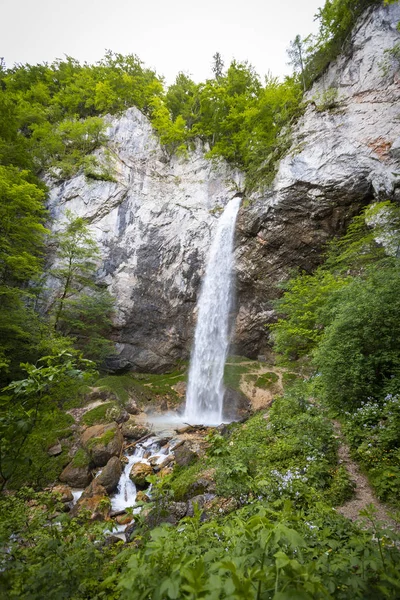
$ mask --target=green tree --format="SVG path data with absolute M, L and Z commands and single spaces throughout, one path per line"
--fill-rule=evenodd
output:
M 32 305 L 35 295 L 35 286 L 41 274 L 46 230 L 43 223 L 46 213 L 43 205 L 44 191 L 30 181 L 29 173 L 13 167 L 0 166 L 0 310 L 1 314 L 0 325 L 0 370 L 5 378 L 15 375 L 20 361 L 25 353 L 29 353 L 37 340 L 32 329 Z
M 289 64 L 292 65 L 293 69 L 295 73 L 299 73 L 302 81 L 303 91 L 305 92 L 307 88 L 306 84 L 305 75 L 304 57 L 306 52 L 304 45 L 304 41 L 302 40 L 300 35 L 296 35 L 295 39 L 290 42 L 290 46 L 287 52 L 290 60 Z
M 113 300 L 109 293 L 96 282 L 96 274 L 100 257 L 98 247 L 83 219 L 67 212 L 67 221 L 64 229 L 53 236 L 52 243 L 55 253 L 53 266 L 49 271 L 50 276 L 56 283 L 51 293 L 49 302 L 46 312 L 50 318 L 55 331 L 73 339 L 75 346 L 83 352 L 85 356 L 99 362 L 108 354 L 112 353 L 112 344 L 107 337 L 111 328 L 111 317 L 113 310 Z

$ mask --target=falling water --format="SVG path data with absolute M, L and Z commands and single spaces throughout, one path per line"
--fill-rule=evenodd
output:
M 218 222 L 215 237 L 210 250 L 210 254 L 198 304 L 198 319 L 195 333 L 194 346 L 192 352 L 186 401 L 185 420 L 190 423 L 214 425 L 221 423 L 224 391 L 223 380 L 224 367 L 229 343 L 229 312 L 231 307 L 232 293 L 233 237 L 236 219 L 240 204 L 240 197 L 235 197 L 227 205 Z

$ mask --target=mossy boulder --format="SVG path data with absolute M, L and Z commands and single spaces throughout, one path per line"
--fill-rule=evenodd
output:
M 137 424 L 134 418 L 130 417 L 127 421 L 122 424 L 121 431 L 123 436 L 128 439 L 132 441 L 136 441 L 140 439 L 150 433 L 150 429 L 142 425 Z
M 90 519 L 97 521 L 108 520 L 109 518 L 111 507 L 111 503 L 105 488 L 95 480 L 85 489 L 85 490 L 75 506 L 73 508 L 71 512 L 71 516 L 75 516 L 78 515 L 80 511 L 85 510 L 90 512 Z
M 84 431 L 81 437 L 81 444 L 88 453 L 93 464 L 98 467 L 105 466 L 112 456 L 119 456 L 121 452 L 123 443 L 123 437 L 116 422 L 107 424 L 101 424 L 90 427 Z
M 142 489 L 148 488 L 149 484 L 146 480 L 147 476 L 152 475 L 153 471 L 152 467 L 149 464 L 140 462 L 133 465 L 129 475 L 131 481 L 135 484 L 137 488 Z

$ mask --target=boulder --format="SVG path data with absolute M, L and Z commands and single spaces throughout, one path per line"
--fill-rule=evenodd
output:
M 136 498 L 136 502 L 141 502 L 146 503 L 150 502 L 150 499 L 148 495 L 144 492 L 140 490 L 137 493 Z
M 248 398 L 241 392 L 230 388 L 226 388 L 224 395 L 223 402 L 223 416 L 226 421 L 230 421 L 239 420 L 249 416 L 250 412 L 251 404 Z
M 128 439 L 132 441 L 136 441 L 140 439 L 150 433 L 150 429 L 145 426 L 137 424 L 134 418 L 130 417 L 129 420 L 122 424 L 121 431 L 123 436 Z
M 82 495 L 71 511 L 71 516 L 77 516 L 81 510 L 86 510 L 90 512 L 90 519 L 97 521 L 108 520 L 109 518 L 111 507 L 111 503 L 104 487 L 95 480 L 84 490 Z
M 183 518 L 186 516 L 187 508 L 187 504 L 184 502 L 171 502 L 161 506 L 156 506 L 150 509 L 149 512 L 142 511 L 142 514 L 144 521 L 148 527 L 152 528 L 164 523 L 168 523 L 175 525 Z
M 60 442 L 56 442 L 58 443 L 54 445 L 49 448 L 48 448 L 47 452 L 49 456 L 57 456 L 61 454 L 62 452 L 62 447 Z
M 175 462 L 175 457 L 173 454 L 169 454 L 171 455 L 166 456 L 162 462 L 158 464 L 155 465 L 154 468 L 155 471 L 161 471 L 170 465 Z
M 70 462 L 64 469 L 60 475 L 59 478 L 60 481 L 74 488 L 81 488 L 85 487 L 89 484 L 92 479 L 92 476 L 90 471 L 89 466 L 76 467 Z
M 153 471 L 152 467 L 149 464 L 140 462 L 133 465 L 129 475 L 131 481 L 135 484 L 137 488 L 142 489 L 148 488 L 149 484 L 146 480 L 147 476 L 152 475 Z
M 197 455 L 191 448 L 187 440 L 182 445 L 174 449 L 174 453 L 176 464 L 179 466 L 188 466 L 197 459 Z
M 136 415 L 140 413 L 140 410 L 135 399 L 131 397 L 130 397 L 126 405 L 125 406 L 125 410 L 131 415 Z
M 205 494 L 198 495 L 188 500 L 187 505 L 187 516 L 191 517 L 194 516 L 195 506 L 202 510 L 206 504 L 215 498 L 215 495 L 207 493 Z M 202 514 L 202 520 L 205 520 L 205 513 L 203 518 Z
M 95 425 L 85 430 L 81 437 L 81 443 L 88 453 L 94 465 L 100 467 L 105 466 L 112 456 L 119 456 L 121 452 L 123 443 L 123 437 L 116 423 Z
M 61 502 L 65 503 L 73 501 L 73 495 L 70 487 L 66 485 L 58 485 L 52 488 L 52 492 L 61 496 Z
M 118 486 L 118 483 L 122 473 L 122 467 L 121 462 L 117 456 L 110 457 L 110 459 L 95 480 L 97 482 L 105 488 L 108 494 L 114 492 Z
M 134 518 L 133 515 L 128 514 L 124 514 L 122 515 L 118 515 L 116 518 L 116 522 L 120 525 L 127 525 L 132 522 Z

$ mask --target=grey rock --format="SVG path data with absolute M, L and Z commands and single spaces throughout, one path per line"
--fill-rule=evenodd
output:
M 59 480 L 63 483 L 65 483 L 71 487 L 76 488 L 83 488 L 87 486 L 90 482 L 92 480 L 92 476 L 90 471 L 89 466 L 81 467 L 76 467 L 69 463 L 64 469 L 60 475 Z
M 102 470 L 100 474 L 95 479 L 95 481 L 104 487 L 108 494 L 112 493 L 117 489 L 119 480 L 121 476 L 122 472 L 122 468 L 120 460 L 117 456 L 110 457 L 110 459 Z
M 196 452 L 194 452 L 186 440 L 181 446 L 175 447 L 174 451 L 175 461 L 178 466 L 187 466 L 196 460 L 197 456 Z

